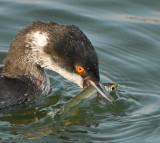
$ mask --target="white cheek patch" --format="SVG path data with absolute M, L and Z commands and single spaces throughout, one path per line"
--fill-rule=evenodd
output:
M 83 78 L 79 75 L 75 73 L 71 73 L 67 71 L 62 68 L 55 66 L 52 65 L 51 71 L 52 70 L 58 73 L 66 79 L 71 81 L 77 84 L 81 87 L 83 88 Z
M 48 43 L 47 39 L 48 41 L 48 37 L 46 33 L 38 31 L 35 32 L 32 32 L 27 35 L 27 40 L 29 40 L 28 44 L 29 42 L 29 47 L 35 47 L 35 46 L 39 47 L 43 47 L 47 45 Z
M 83 88 L 83 78 L 79 75 L 75 73 L 71 73 L 62 68 L 57 65 L 55 64 L 57 63 L 52 63 L 48 58 L 48 63 L 49 64 L 45 65 L 46 66 L 44 67 L 48 69 L 56 72 L 62 76 L 66 79 L 71 81 L 77 84 L 81 87 Z
M 79 75 L 75 73 L 71 73 L 65 70 L 65 69 L 58 66 L 56 62 L 55 64 L 54 60 L 53 62 L 50 56 L 46 54 L 41 50 L 34 50 L 36 49 L 32 50 L 32 54 L 34 62 L 35 62 L 41 66 L 42 67 L 56 72 L 62 76 L 66 79 L 71 81 L 77 84 L 81 87 L 83 88 L 83 78 Z

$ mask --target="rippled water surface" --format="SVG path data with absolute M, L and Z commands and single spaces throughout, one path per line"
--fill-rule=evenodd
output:
M 125 143 L 137 143 L 141 142 L 150 143 L 160 143 L 160 0 L 149 0 L 79 0 L 61 0 L 57 1 L 53 0 L 0 0 L 0 65 L 7 54 L 10 44 L 18 31 L 33 21 L 39 20 L 45 22 L 52 21 L 64 24 L 73 24 L 79 26 L 93 44 L 97 52 L 99 59 L 101 79 L 104 82 L 110 82 L 117 83 L 120 97 L 116 102 L 114 106 L 108 104 L 104 104 L 94 101 L 87 101 L 89 103 L 74 111 L 76 112 L 58 123 L 59 118 L 55 119 L 54 116 L 59 109 L 71 98 L 77 94 L 82 90 L 76 85 L 66 80 L 56 73 L 47 70 L 51 82 L 52 92 L 48 97 L 16 107 L 12 111 L 6 110 L 0 112 L 0 142 L 5 143 L 28 143 L 77 142 L 104 142 L 117 143 L 121 142 Z

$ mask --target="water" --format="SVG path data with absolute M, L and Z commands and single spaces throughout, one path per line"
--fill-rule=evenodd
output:
M 160 137 L 160 73 L 160 13 L 159 14 L 160 6 L 159 0 L 150 1 L 148 0 L 103 0 L 99 1 L 95 0 L 83 0 L 79 1 L 75 0 L 61 0 L 57 1 L 53 0 L 37 0 L 33 1 L 29 0 L 4 0 L 0 0 L 0 63 L 2 63 L 7 53 L 11 42 L 18 31 L 33 21 L 39 20 L 47 22 L 52 21 L 65 24 L 74 24 L 80 27 L 93 44 L 99 57 L 100 71 L 102 82 L 111 82 L 118 83 L 121 97 L 116 103 L 114 107 L 108 104 L 103 104 L 93 101 L 89 101 L 87 105 L 76 110 L 73 115 L 63 120 L 60 125 L 56 124 L 54 117 L 55 113 L 70 99 L 82 90 L 76 85 L 64 79 L 56 73 L 47 70 L 51 82 L 52 92 L 48 97 L 16 107 L 11 111 L 6 110 L 0 113 L 0 142 L 5 143 L 26 143 L 75 142 L 106 142 L 117 143 L 121 142 L 125 143 L 136 143 L 140 142 L 151 143 L 159 143 Z

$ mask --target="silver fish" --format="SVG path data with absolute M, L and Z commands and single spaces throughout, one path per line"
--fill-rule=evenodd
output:
M 75 110 L 73 108 L 80 104 L 84 99 L 87 100 L 85 99 L 90 99 L 92 96 L 92 98 L 96 96 L 97 96 L 97 91 L 93 86 L 89 86 L 91 87 L 88 87 L 77 95 L 69 100 L 63 107 L 60 111 L 59 114 L 63 115 L 63 116 L 67 114 L 65 113 L 68 113 L 71 109 Z M 117 93 L 117 89 L 118 85 L 117 84 L 107 83 L 103 85 L 105 86 L 105 88 L 111 95 L 114 99 L 117 99 L 119 97 Z

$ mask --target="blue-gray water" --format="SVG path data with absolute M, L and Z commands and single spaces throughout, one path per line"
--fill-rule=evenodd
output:
M 103 82 L 111 82 L 118 83 L 121 97 L 116 103 L 114 107 L 108 104 L 104 105 L 96 102 L 90 102 L 86 105 L 75 112 L 75 114 L 65 119 L 60 127 L 55 123 L 54 115 L 70 98 L 74 96 L 82 90 L 76 85 L 64 79 L 56 73 L 49 71 L 48 72 L 51 81 L 52 93 L 47 97 L 34 102 L 25 104 L 25 108 L 20 106 L 13 111 L 5 111 L 0 114 L 0 142 L 5 143 L 29 143 L 76 142 L 85 142 L 136 143 L 142 142 L 145 143 L 160 143 L 160 0 L 106 0 L 58 0 L 0 0 L 0 65 L 7 54 L 10 44 L 18 31 L 33 21 L 39 20 L 45 22 L 52 21 L 64 24 L 73 24 L 79 26 L 91 41 L 95 48 L 99 57 L 100 71 L 101 78 Z

